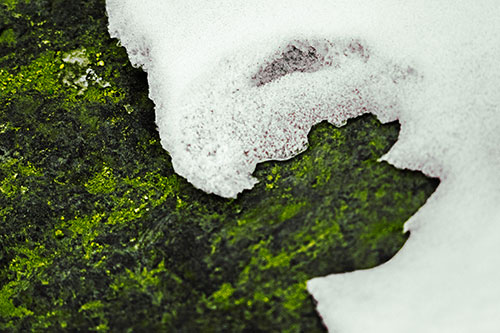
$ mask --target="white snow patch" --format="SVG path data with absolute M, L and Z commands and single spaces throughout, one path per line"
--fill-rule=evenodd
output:
M 318 301 L 318 310 L 332 332 L 500 332 L 500 267 L 496 262 L 500 247 L 500 174 L 498 170 L 500 161 L 500 3 L 496 0 L 417 0 L 406 2 L 398 0 L 279 0 L 273 1 L 249 0 L 107 0 L 110 33 L 126 47 L 132 63 L 147 70 L 151 97 L 156 106 L 156 115 L 163 146 L 171 155 L 175 170 L 200 189 L 231 198 L 257 182 L 251 175 L 257 163 L 265 160 L 290 158 L 306 148 L 307 133 L 312 125 L 325 119 L 337 125 L 366 112 L 374 113 L 383 122 L 400 119 L 401 131 L 398 141 L 383 159 L 398 167 L 418 170 L 441 179 L 441 185 L 428 202 L 405 226 L 413 233 L 404 247 L 390 262 L 373 269 L 309 280 L 308 289 Z

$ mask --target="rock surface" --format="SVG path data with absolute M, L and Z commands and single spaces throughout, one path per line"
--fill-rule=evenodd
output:
M 2 0 L 0 8 L 0 331 L 157 331 L 318 332 L 325 331 L 306 290 L 306 281 L 316 276 L 376 266 L 395 254 L 408 237 L 402 233 L 403 223 L 422 205 L 437 186 L 437 182 L 418 173 L 398 170 L 378 160 L 397 139 L 399 127 L 395 122 L 382 126 L 374 117 L 366 116 L 352 121 L 340 129 L 321 122 L 309 135 L 310 148 L 288 162 L 269 162 L 259 165 L 253 175 L 260 181 L 252 191 L 245 191 L 235 200 L 222 199 L 198 190 L 174 173 L 169 156 L 161 147 L 144 73 L 131 67 L 124 49 L 108 36 L 104 0 L 81 1 Z M 75 52 L 85 61 L 64 61 Z

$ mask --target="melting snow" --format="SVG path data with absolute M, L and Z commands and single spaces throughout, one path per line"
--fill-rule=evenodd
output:
M 147 71 L 151 98 L 155 103 L 157 122 L 164 148 L 169 151 L 175 170 L 200 189 L 227 197 L 234 197 L 244 189 L 249 189 L 257 182 L 251 175 L 257 163 L 271 159 L 287 159 L 306 149 L 308 132 L 311 126 L 325 119 L 339 126 L 351 118 L 370 111 L 384 122 L 398 119 L 402 125 L 399 140 L 383 159 L 398 167 L 419 170 L 442 181 L 437 191 L 426 204 L 405 226 L 413 233 L 404 247 L 390 262 L 373 269 L 312 279 L 307 287 L 318 301 L 318 311 L 332 332 L 500 332 L 500 268 L 496 259 L 500 250 L 500 147 L 500 3 L 496 0 L 418 0 L 407 2 L 396 0 L 315 0 L 244 1 L 240 0 L 107 0 L 110 33 L 127 48 L 131 62 Z

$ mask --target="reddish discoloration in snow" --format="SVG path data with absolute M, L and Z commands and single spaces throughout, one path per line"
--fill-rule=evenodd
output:
M 361 41 L 354 39 L 341 39 L 333 41 L 321 39 L 317 40 L 295 40 L 282 47 L 274 55 L 255 64 L 254 71 L 238 77 L 224 75 L 230 70 L 224 66 L 230 66 L 231 60 L 224 61 L 208 75 L 214 81 L 205 81 L 186 97 L 185 104 L 179 104 L 182 120 L 175 122 L 177 128 L 171 133 L 180 132 L 180 137 L 164 131 L 163 137 L 168 143 L 176 171 L 185 177 L 196 186 L 219 195 L 232 197 L 246 188 L 251 188 L 256 181 L 251 175 L 257 163 L 269 160 L 282 160 L 290 158 L 305 150 L 308 144 L 307 135 L 313 126 L 325 120 L 337 126 L 345 124 L 348 119 L 370 112 L 382 117 L 394 119 L 384 113 L 393 112 L 398 106 L 396 86 L 414 75 L 408 68 L 403 69 L 376 56 Z

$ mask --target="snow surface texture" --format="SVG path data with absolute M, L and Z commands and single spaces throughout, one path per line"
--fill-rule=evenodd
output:
M 351 118 L 371 111 L 383 122 L 398 119 L 402 125 L 398 141 L 383 159 L 400 168 L 418 170 L 441 179 L 441 185 L 425 206 L 404 226 L 413 233 L 403 248 L 390 262 L 373 269 L 309 280 L 308 288 L 318 302 L 318 310 L 328 328 L 334 332 L 500 332 L 500 266 L 496 257 L 500 250 L 500 69 L 500 3 L 496 0 L 416 0 L 412 1 L 390 0 L 274 0 L 106 0 L 111 32 L 127 48 L 131 62 L 147 71 L 151 98 L 155 103 L 157 120 L 163 147 L 170 152 L 175 170 L 200 189 L 231 198 L 244 189 L 249 189 L 257 182 L 252 176 L 256 163 L 271 159 L 287 159 L 306 149 L 308 132 L 311 126 L 325 119 L 340 126 Z

